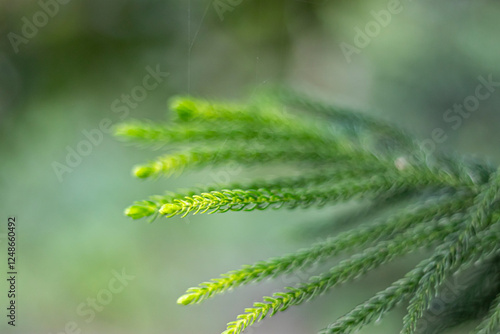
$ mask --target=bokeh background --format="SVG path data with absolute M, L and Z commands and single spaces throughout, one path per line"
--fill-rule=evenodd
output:
M 205 170 L 155 182 L 142 182 L 129 176 L 131 167 L 158 154 L 127 146 L 105 133 L 72 168 L 58 176 L 54 169 L 54 162 L 64 164 L 70 150 L 78 148 L 105 118 L 115 124 L 124 118 L 165 120 L 167 99 L 179 93 L 218 99 L 250 99 L 256 90 L 277 84 L 286 85 L 397 123 L 422 139 L 429 139 L 434 128 L 443 128 L 448 139 L 435 148 L 451 150 L 499 163 L 500 90 L 496 90 L 455 127 L 443 118 L 447 110 L 474 94 L 481 77 L 500 81 L 499 3 L 491 0 L 400 1 L 400 10 L 381 23 L 376 13 L 387 9 L 392 1 L 204 0 L 172 1 L 132 0 L 0 1 L 0 5 L 0 211 L 0 269 L 6 264 L 5 235 L 8 216 L 18 217 L 18 327 L 9 329 L 2 312 L 1 332 L 30 333 L 218 333 L 246 307 L 284 286 L 305 280 L 311 273 L 303 273 L 240 289 L 193 307 L 180 307 L 175 302 L 185 289 L 241 265 L 296 250 L 335 232 L 328 228 L 336 209 L 235 213 L 148 222 L 132 221 L 123 216 L 123 209 L 135 200 L 188 185 L 244 180 L 263 173 L 279 175 L 283 170 L 242 169 L 235 165 L 217 170 Z M 262 323 L 247 333 L 314 333 L 406 272 L 417 259 L 411 256 L 374 272 L 367 278 L 331 291 L 326 296 L 292 309 Z M 145 97 L 120 113 L 111 104 L 141 84 L 148 67 L 169 73 L 167 77 Z M 105 291 L 117 271 L 133 277 L 121 291 L 97 306 L 93 317 L 87 313 L 91 299 L 109 297 Z M 366 329 L 365 333 L 397 333 L 404 310 L 404 304 L 379 323 Z M 356 44 L 357 34 L 369 27 L 374 29 L 364 45 Z M 0 280 L 0 309 L 7 305 L 5 279 Z M 346 58 L 341 45 L 357 46 L 357 51 Z M 449 333 L 466 333 L 466 327 Z

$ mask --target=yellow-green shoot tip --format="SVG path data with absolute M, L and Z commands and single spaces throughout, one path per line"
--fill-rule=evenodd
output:
M 176 112 L 180 121 L 188 121 L 192 119 L 198 112 L 198 108 L 196 104 L 193 100 L 181 97 L 175 97 L 170 102 L 170 108 Z
M 160 208 L 159 212 L 163 215 L 173 215 L 180 211 L 181 210 L 181 206 L 176 204 L 165 204 Z
M 154 206 L 140 205 L 132 205 L 125 210 L 125 215 L 130 217 L 134 219 L 138 219 L 149 216 L 155 213 L 156 209 Z
M 116 136 L 121 137 L 125 137 L 140 138 L 144 137 L 146 131 L 139 125 L 135 123 L 130 122 L 128 123 L 122 123 L 118 124 L 113 127 L 113 134 Z
M 182 305 L 187 305 L 191 304 L 196 301 L 196 296 L 193 294 L 186 294 L 177 299 L 177 304 Z
M 146 178 L 150 176 L 154 173 L 154 168 L 150 166 L 144 165 L 140 165 L 142 166 L 138 166 L 134 167 L 133 171 L 133 175 L 134 175 L 139 178 Z

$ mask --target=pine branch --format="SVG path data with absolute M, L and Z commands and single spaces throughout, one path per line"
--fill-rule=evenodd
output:
M 146 164 L 137 166 L 132 170 L 135 176 L 141 178 L 156 177 L 163 174 L 168 176 L 176 172 L 179 173 L 188 168 L 208 166 L 214 166 L 230 162 L 236 162 L 247 165 L 252 164 L 276 162 L 293 161 L 297 163 L 304 162 L 314 163 L 327 162 L 333 163 L 333 162 L 352 159 L 352 155 L 347 155 L 331 149 L 313 149 L 310 146 L 298 145 L 288 149 L 265 146 L 238 146 L 233 143 L 224 143 L 219 147 L 205 147 L 187 150 L 162 156 Z M 377 158 L 364 154 L 357 155 L 360 161 L 369 159 L 376 164 Z
M 195 213 L 238 211 L 264 210 L 271 207 L 275 208 L 286 207 L 290 208 L 315 206 L 321 206 L 327 203 L 392 194 L 412 189 L 419 189 L 427 187 L 440 185 L 443 181 L 426 174 L 415 173 L 402 176 L 391 173 L 376 175 L 368 179 L 356 180 L 347 180 L 329 187 L 315 187 L 286 189 L 228 190 L 215 191 L 173 200 L 171 203 L 164 204 L 159 210 L 160 214 L 170 217 L 177 215 L 185 216 L 190 213 Z
M 295 188 L 273 187 L 273 184 L 262 184 L 263 188 L 246 190 L 236 189 L 225 189 L 199 193 L 188 196 L 166 197 L 157 196 L 156 201 L 149 201 L 137 202 L 131 207 L 126 210 L 126 214 L 135 219 L 153 214 L 155 209 L 159 207 L 159 213 L 168 217 L 179 215 L 184 217 L 190 213 L 198 213 L 215 212 L 264 210 L 270 207 L 279 208 L 284 206 L 289 208 L 302 207 L 308 207 L 312 205 L 321 206 L 329 202 L 335 202 L 356 199 L 390 195 L 410 190 L 421 190 L 427 187 L 439 187 L 460 186 L 462 182 L 447 174 L 443 176 L 430 173 L 426 170 L 409 168 L 403 172 L 397 170 L 359 179 L 346 179 L 331 186 L 311 186 L 303 188 Z M 153 175 L 149 170 L 139 169 L 135 171 L 140 175 Z
M 114 129 L 115 136 L 119 137 L 126 141 L 139 143 L 145 146 L 152 146 L 156 148 L 161 148 L 168 144 L 175 145 L 194 145 L 219 144 L 228 141 L 239 143 L 244 143 L 258 139 L 258 142 L 276 146 L 281 146 L 285 144 L 296 143 L 303 145 L 322 145 L 329 144 L 333 146 L 337 144 L 340 140 L 339 136 L 334 136 L 330 133 L 324 133 L 323 135 L 313 134 L 284 127 L 279 128 L 267 126 L 263 126 L 263 124 L 228 124 L 212 121 L 183 124 L 158 124 L 151 122 L 129 121 L 117 125 Z
M 214 103 L 209 101 L 178 97 L 173 99 L 170 104 L 170 108 L 175 111 L 177 115 L 176 122 L 182 124 L 198 125 L 207 123 L 217 128 L 227 125 L 231 127 L 240 127 L 244 129 L 254 130 L 258 129 L 273 133 L 287 133 L 289 137 L 302 138 L 302 140 L 315 143 L 318 145 L 333 145 L 346 140 L 337 134 L 333 133 L 328 127 L 321 123 L 313 121 L 309 118 L 302 117 L 285 112 L 282 106 L 276 104 L 270 101 L 264 104 L 256 104 L 248 106 L 243 106 L 225 103 Z
M 269 277 L 273 278 L 298 270 L 321 260 L 352 250 L 372 245 L 378 240 L 383 238 L 387 239 L 417 224 L 426 222 L 431 219 L 436 220 L 451 211 L 458 212 L 471 200 L 467 197 L 449 198 L 449 195 L 444 198 L 432 198 L 425 203 L 420 203 L 413 208 L 406 208 L 399 213 L 392 216 L 386 220 L 378 223 L 360 227 L 353 230 L 342 233 L 337 236 L 316 244 L 310 248 L 299 251 L 295 253 L 245 266 L 238 270 L 231 271 L 212 281 L 203 283 L 197 287 L 188 289 L 185 294 L 179 298 L 178 303 L 186 305 L 197 303 L 238 286 L 260 281 Z
M 244 126 L 253 125 L 272 127 L 274 129 L 285 129 L 297 133 L 302 133 L 313 138 L 317 138 L 318 124 L 316 124 L 309 119 L 285 112 L 282 107 L 274 103 L 267 103 L 264 105 L 253 105 L 247 106 L 225 103 L 214 103 L 209 101 L 197 99 L 177 97 L 171 100 L 170 104 L 170 108 L 176 112 L 177 116 L 176 121 L 180 123 L 195 123 L 201 121 L 205 122 L 210 121 L 225 122 L 232 125 L 239 124 Z
M 239 128 L 223 126 L 214 127 L 213 124 L 198 124 L 194 125 L 174 124 L 159 124 L 149 121 L 128 121 L 117 125 L 114 129 L 114 135 L 126 141 L 149 145 L 159 148 L 169 144 L 176 145 L 182 144 L 205 143 L 209 142 L 214 143 L 223 142 L 231 138 L 244 140 L 248 140 L 254 138 L 259 135 L 259 132 L 246 128 Z
M 341 164 L 336 164 L 337 168 L 332 171 L 326 170 L 318 172 L 312 172 L 304 176 L 296 177 L 285 177 L 267 181 L 263 180 L 254 181 L 246 183 L 233 183 L 223 186 L 208 186 L 198 187 L 175 193 L 169 193 L 163 196 L 158 195 L 151 196 L 149 200 L 135 202 L 134 204 L 125 210 L 125 214 L 135 219 L 146 217 L 157 213 L 161 207 L 165 204 L 171 203 L 175 200 L 181 200 L 185 197 L 190 197 L 220 189 L 241 189 L 254 190 L 265 189 L 282 190 L 294 187 L 302 188 L 324 184 L 340 182 L 345 180 L 366 177 L 375 174 L 384 170 L 383 166 L 379 166 L 372 164 L 361 164 L 350 168 Z

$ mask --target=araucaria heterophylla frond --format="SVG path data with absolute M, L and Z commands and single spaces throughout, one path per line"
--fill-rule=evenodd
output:
M 349 281 L 397 258 L 424 248 L 433 250 L 433 254 L 387 288 L 330 324 L 323 324 L 320 334 L 350 333 L 379 318 L 403 301 L 409 302 L 401 334 L 423 333 L 422 318 L 435 298 L 439 298 L 442 285 L 447 279 L 480 263 L 493 268 L 499 262 L 500 238 L 500 172 L 492 165 L 452 155 L 425 151 L 419 141 L 389 123 L 313 100 L 303 95 L 287 91 L 280 91 L 247 104 L 221 103 L 187 97 L 173 98 L 169 106 L 174 115 L 170 122 L 132 121 L 117 125 L 114 132 L 122 139 L 140 146 L 166 150 L 160 156 L 133 168 L 133 174 L 139 178 L 155 178 L 181 173 L 187 170 L 236 163 L 242 166 L 281 164 L 285 163 L 296 170 L 295 175 L 258 179 L 251 182 L 204 186 L 162 195 L 156 195 L 133 204 L 124 212 L 132 218 L 185 216 L 195 214 L 276 209 L 313 208 L 345 202 L 378 202 L 394 212 L 388 216 L 364 223 L 299 251 L 241 267 L 189 289 L 178 300 L 178 304 L 195 304 L 240 286 L 291 273 L 338 256 L 351 255 L 320 275 L 268 297 L 248 308 L 234 321 L 229 322 L 223 334 L 239 334 L 254 323 L 319 296 L 333 287 Z M 490 310 L 472 333 L 489 334 L 500 332 L 500 283 L 495 287 L 485 290 L 472 284 L 461 297 L 488 301 Z M 474 303 L 461 302 L 460 312 L 478 316 Z M 398 198 L 410 194 L 412 204 L 392 205 Z M 483 270 L 485 277 L 499 274 L 497 270 Z M 443 318 L 442 329 L 460 322 L 455 320 L 447 323 Z

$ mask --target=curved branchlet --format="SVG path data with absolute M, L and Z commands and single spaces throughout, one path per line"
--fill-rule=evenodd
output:
M 146 164 L 136 166 L 133 171 L 134 175 L 139 178 L 157 177 L 163 175 L 169 176 L 190 169 L 208 166 L 215 166 L 232 162 L 248 165 L 263 163 L 276 163 L 289 161 L 297 163 L 307 163 L 311 164 L 328 163 L 332 163 L 351 159 L 352 157 L 334 149 L 327 148 L 322 150 L 303 145 L 297 145 L 288 149 L 262 145 L 241 147 L 223 142 L 220 147 L 211 147 L 195 148 L 165 155 L 153 160 Z M 370 160 L 376 165 L 378 162 L 376 157 L 363 154 L 359 154 L 359 160 Z
M 246 328 L 268 316 L 272 316 L 278 312 L 286 310 L 289 306 L 298 305 L 322 294 L 336 285 L 346 282 L 398 257 L 411 252 L 423 246 L 427 246 L 441 239 L 445 236 L 455 232 L 458 228 L 461 219 L 455 219 L 445 224 L 439 222 L 439 221 L 421 225 L 409 229 L 392 240 L 379 242 L 376 246 L 372 247 L 341 262 L 333 268 L 326 274 L 311 278 L 309 283 L 287 288 L 287 292 L 274 293 L 272 297 L 265 297 L 263 302 L 254 303 L 253 308 L 247 308 L 244 314 L 238 316 L 238 320 L 228 323 L 228 327 L 224 334 L 239 334 Z
M 297 126 L 282 124 L 278 127 L 267 124 L 253 123 L 232 123 L 220 122 L 215 119 L 210 119 L 202 122 L 198 122 L 161 124 L 150 121 L 139 121 L 135 120 L 121 123 L 114 127 L 114 134 L 125 141 L 155 148 L 178 146 L 215 145 L 228 141 L 235 143 L 247 143 L 251 141 L 277 146 L 296 144 L 316 146 L 324 146 L 328 144 L 333 147 L 338 143 L 347 140 L 323 128 L 319 125 L 312 124 L 308 127 L 313 127 L 314 131 L 310 128 L 306 132 L 303 125 Z
M 216 279 L 201 284 L 197 287 L 189 289 L 184 295 L 179 298 L 178 303 L 186 305 L 200 302 L 215 295 L 241 285 L 257 282 L 269 277 L 275 278 L 279 275 L 284 275 L 302 268 L 324 259 L 330 258 L 341 253 L 372 245 L 381 239 L 389 239 L 415 225 L 429 220 L 436 219 L 452 211 L 459 211 L 470 202 L 470 198 L 466 196 L 458 196 L 458 198 L 450 198 L 446 195 L 445 198 L 433 198 L 425 203 L 420 203 L 412 208 L 405 210 L 377 223 L 359 227 L 354 230 L 345 232 L 318 243 L 307 249 L 302 250 L 295 253 L 245 266 L 240 269 L 229 272 Z
M 149 200 L 138 201 L 125 210 L 125 214 L 133 219 L 137 219 L 150 216 L 158 213 L 159 209 L 165 204 L 173 203 L 176 200 L 181 200 L 186 197 L 199 196 L 199 194 L 207 193 L 221 189 L 242 189 L 258 191 L 260 189 L 272 189 L 278 191 L 295 187 L 302 188 L 324 184 L 335 184 L 346 180 L 373 175 L 384 170 L 381 166 L 370 164 L 360 164 L 355 167 L 351 167 L 337 164 L 337 166 L 333 171 L 327 170 L 315 171 L 303 176 L 293 177 L 283 177 L 270 180 L 258 180 L 245 183 L 233 183 L 221 186 L 204 186 L 196 187 L 183 191 L 179 191 L 175 193 L 170 192 L 165 195 L 150 196 Z
M 415 176 L 411 182 L 405 177 L 398 179 L 391 174 L 375 175 L 367 179 L 356 180 L 350 179 L 330 186 L 326 185 L 304 188 L 243 190 L 239 189 L 214 191 L 177 199 L 165 204 L 160 208 L 159 213 L 168 217 L 179 215 L 184 216 L 190 213 L 213 213 L 218 212 L 264 210 L 268 208 L 276 208 L 285 207 L 290 208 L 315 206 L 319 207 L 329 203 L 357 199 L 374 197 L 384 195 L 386 196 L 411 189 L 417 189 L 432 186 L 439 186 L 439 180 Z
M 242 189 L 225 189 L 202 192 L 188 196 L 179 195 L 174 198 L 170 195 L 165 197 L 157 196 L 155 201 L 151 200 L 136 203 L 125 212 L 134 219 L 141 218 L 141 212 L 146 216 L 152 215 L 157 208 L 161 215 L 169 217 L 179 215 L 183 217 L 190 213 L 209 213 L 233 211 L 243 211 L 261 210 L 284 207 L 291 208 L 301 207 L 320 206 L 330 203 L 355 199 L 372 198 L 379 196 L 387 196 L 410 190 L 417 190 L 429 187 L 437 187 L 458 186 L 454 178 L 437 177 L 433 174 L 418 170 L 408 170 L 404 173 L 394 170 L 385 173 L 366 176 L 355 174 L 355 168 L 339 175 L 346 178 L 334 183 L 326 182 L 318 187 L 312 179 L 308 185 L 294 188 L 285 183 L 281 185 L 272 183 L 262 184 L 260 188 Z M 319 180 L 323 179 L 325 175 L 319 175 Z

